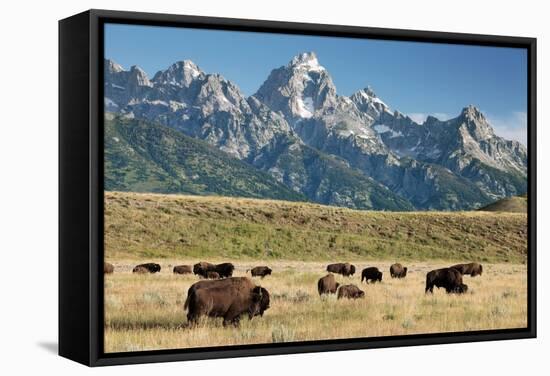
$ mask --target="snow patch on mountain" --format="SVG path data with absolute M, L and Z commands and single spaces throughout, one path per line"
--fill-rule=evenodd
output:
M 305 118 L 310 118 L 313 116 L 314 108 L 313 104 L 313 100 L 310 96 L 305 98 L 297 98 L 297 113 L 300 117 Z

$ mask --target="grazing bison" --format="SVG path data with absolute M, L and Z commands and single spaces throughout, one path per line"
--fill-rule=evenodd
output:
M 340 284 L 336 282 L 333 274 L 329 274 L 324 277 L 320 278 L 318 281 L 318 291 L 319 295 L 328 294 L 335 294 Z
M 151 272 L 148 269 L 142 266 L 137 266 L 133 268 L 132 272 L 138 274 L 148 274 Z
M 364 279 L 368 285 L 369 281 L 370 281 L 374 283 L 377 281 L 381 283 L 382 279 L 383 273 L 379 271 L 379 269 L 375 267 L 368 267 L 364 269 L 363 270 L 361 276 L 361 281 L 362 283 Z
M 459 271 L 462 275 L 466 275 L 467 274 L 472 276 L 473 277 L 482 275 L 483 269 L 481 264 L 473 262 L 474 263 L 463 264 L 459 264 L 451 266 L 450 268 L 453 268 Z
M 392 278 L 405 278 L 407 273 L 407 267 L 403 267 L 400 263 L 396 263 L 390 266 L 390 274 Z
M 206 273 L 206 278 L 209 279 L 220 279 L 220 274 L 218 272 L 212 271 L 210 271 Z
M 193 268 L 193 272 L 195 275 L 199 275 L 204 278 L 208 278 L 208 272 L 215 272 L 219 274 L 219 278 L 231 277 L 233 273 L 234 269 L 234 265 L 230 263 L 224 263 L 216 265 L 206 262 L 200 262 L 195 264 Z
M 193 273 L 200 276 L 204 278 L 206 278 L 207 272 L 211 271 L 215 271 L 215 265 L 207 262 L 199 262 L 193 266 Z
M 212 280 L 202 280 L 195 283 L 189 287 L 187 294 L 187 298 L 184 304 L 184 309 L 188 309 L 189 298 L 196 290 L 204 288 L 220 287 L 235 286 L 245 289 L 251 290 L 255 285 L 249 278 L 245 277 L 231 277 L 231 278 Z
M 104 272 L 105 274 L 109 274 L 114 272 L 114 265 L 106 262 L 104 262 Z
M 350 276 L 354 274 L 355 272 L 355 266 L 349 263 L 337 263 L 333 264 L 329 264 L 326 269 L 326 271 L 338 274 L 340 274 L 344 276 Z
M 259 276 L 259 277 L 263 278 L 267 275 L 271 275 L 272 271 L 273 270 L 266 266 L 259 266 L 252 268 L 250 271 L 252 276 L 255 277 Z
M 241 315 L 248 314 L 250 320 L 255 316 L 262 315 L 269 308 L 270 300 L 269 292 L 266 289 L 259 286 L 254 286 L 250 280 L 237 279 L 238 280 L 223 284 L 213 284 L 209 287 L 195 288 L 191 286 L 189 295 L 186 304 L 188 311 L 187 317 L 190 324 L 196 323 L 199 317 L 203 315 L 211 317 L 223 317 L 223 326 L 230 324 L 238 326 Z
M 433 287 L 441 288 L 445 288 L 447 293 L 465 293 L 469 287 L 463 283 L 462 275 L 457 269 L 451 268 L 443 268 L 441 269 L 433 270 L 427 273 L 426 280 L 426 285 L 425 292 L 433 293 Z
M 347 285 L 339 286 L 337 298 L 339 299 L 344 298 L 353 299 L 364 298 L 365 294 L 364 291 L 360 290 L 356 285 L 351 284 Z
M 146 269 L 148 273 L 153 273 L 160 272 L 161 268 L 161 267 L 159 264 L 155 263 L 144 263 L 146 264 L 141 264 L 136 266 L 133 270 L 134 273 L 143 272 L 141 271 L 136 271 L 136 269 L 141 268 L 142 268 Z
M 174 266 L 173 271 L 174 274 L 188 274 L 192 273 L 192 267 L 189 265 L 177 265 L 179 266 Z
M 215 269 L 214 271 L 218 273 L 220 278 L 224 278 L 231 277 L 235 268 L 233 264 L 231 263 L 223 263 L 215 265 Z

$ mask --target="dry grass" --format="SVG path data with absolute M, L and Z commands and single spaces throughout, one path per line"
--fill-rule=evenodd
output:
M 527 318 L 527 272 L 525 264 L 527 252 L 527 223 L 525 214 L 485 212 L 416 212 L 400 213 L 360 211 L 305 203 L 232 198 L 105 192 L 105 259 L 115 265 L 115 273 L 105 278 L 105 351 L 111 352 L 330 339 L 525 327 Z M 198 261 L 233 262 L 237 267 L 235 275 L 245 275 L 246 270 L 257 265 L 268 265 L 274 270 L 273 275 L 257 282 L 269 290 L 272 297 L 271 307 L 262 318 L 243 319 L 240 328 L 222 328 L 221 320 L 205 319 L 197 328 L 185 329 L 186 317 L 183 306 L 188 287 L 198 279 L 194 276 L 172 275 L 172 265 L 192 264 Z M 360 269 L 352 279 L 337 277 L 340 282 L 360 284 L 360 270 L 367 266 L 377 266 L 385 273 L 383 283 L 362 286 L 366 293 L 365 299 L 354 301 L 337 301 L 335 296 L 319 298 L 316 289 L 317 279 L 326 274 L 325 265 L 329 262 L 351 261 Z M 432 296 L 424 294 L 425 275 L 429 270 L 465 261 L 478 261 L 484 264 L 484 276 L 464 279 L 471 289 L 466 295 L 457 296 L 438 291 Z M 158 262 L 163 266 L 162 272 L 154 275 L 132 275 L 131 268 L 140 262 Z M 395 260 L 404 263 L 411 270 L 405 280 L 390 279 L 388 268 Z
M 464 277 L 471 291 L 464 295 L 447 295 L 440 289 L 432 295 L 424 295 L 424 278 L 428 270 L 449 265 L 441 262 L 407 262 L 411 271 L 405 280 L 389 279 L 389 262 L 355 262 L 360 270 L 366 266 L 377 266 L 385 272 L 382 284 L 360 286 L 366 293 L 366 299 L 353 301 L 337 299 L 333 296 L 319 298 L 316 289 L 316 280 L 325 274 L 323 262 L 274 261 L 266 263 L 274 269 L 273 276 L 254 280 L 269 290 L 272 297 L 271 307 L 262 318 L 242 319 L 240 328 L 222 327 L 220 319 L 205 319 L 197 328 L 189 329 L 182 326 L 186 321 L 183 305 L 188 287 L 198 279 L 194 276 L 172 275 L 170 265 L 184 263 L 192 264 L 196 259 L 163 260 L 161 272 L 154 275 L 132 275 L 131 270 L 134 260 L 115 260 L 115 274 L 105 276 L 105 351 L 111 352 L 279 342 L 428 333 L 432 333 L 526 327 L 527 294 L 526 269 L 524 265 L 502 264 L 484 264 L 484 275 L 476 278 Z M 234 261 L 237 266 L 236 275 L 245 275 L 245 270 L 252 266 L 265 263 Z M 351 278 L 336 276 L 340 282 L 360 284 L 360 272 Z

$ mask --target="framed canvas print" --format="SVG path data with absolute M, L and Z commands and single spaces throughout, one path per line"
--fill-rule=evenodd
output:
M 138 13 L 91 10 L 60 21 L 59 45 L 60 107 L 59 354 L 90 366 L 103 365 L 524 338 L 535 337 L 535 248 L 536 39 L 527 38 Z

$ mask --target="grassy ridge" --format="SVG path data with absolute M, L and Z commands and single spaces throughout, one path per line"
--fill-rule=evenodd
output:
M 313 261 L 346 260 L 444 260 L 457 261 L 474 260 L 493 263 L 525 263 L 527 248 L 527 222 L 525 214 L 484 212 L 385 212 L 363 211 L 305 203 L 233 198 L 105 192 L 105 239 L 107 260 L 134 259 L 206 259 L 259 260 L 267 261 L 279 259 Z
M 481 211 L 506 212 L 527 213 L 528 205 L 528 200 L 526 195 L 518 196 L 506 198 L 493 203 L 479 209 Z

